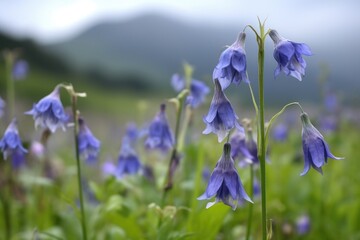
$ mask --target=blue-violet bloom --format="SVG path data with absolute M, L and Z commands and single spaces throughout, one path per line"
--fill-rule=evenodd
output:
M 165 112 L 165 108 L 166 108 L 165 104 L 161 104 L 160 111 L 155 117 L 149 126 L 149 129 L 147 138 L 145 142 L 145 147 L 148 149 L 160 149 L 161 151 L 165 152 L 172 148 L 174 143 L 174 138 L 167 119 Z
M 97 158 L 100 147 L 100 141 L 95 137 L 82 118 L 79 118 L 78 122 L 79 122 L 78 142 L 79 146 L 79 152 L 82 157 L 89 163 L 90 163 L 94 162 Z
M 123 142 L 119 155 L 118 159 L 118 163 L 116 171 L 116 175 L 119 179 L 125 175 L 133 175 L 137 173 L 138 173 L 141 168 L 141 164 L 137 155 L 135 151 L 130 145 L 127 141 L 123 141 Z
M 272 132 L 272 136 L 275 140 L 283 142 L 284 141 L 288 138 L 288 133 L 289 131 L 287 125 L 283 123 L 278 123 L 274 128 Z
M 17 60 L 14 64 L 12 70 L 12 75 L 13 79 L 17 80 L 21 80 L 25 79 L 28 73 L 29 67 L 27 61 L 20 59 L 22 60 Z
M 303 43 L 297 43 L 286 39 L 279 35 L 276 30 L 270 30 L 269 34 L 273 41 L 275 45 L 275 49 L 274 50 L 273 55 L 278 64 L 276 68 L 274 74 L 276 78 L 282 70 L 287 76 L 290 75 L 296 78 L 301 81 L 303 76 L 305 75 L 306 62 L 302 57 L 302 55 L 311 56 L 312 54 L 311 50 L 309 46 Z
M 246 145 L 246 138 L 245 133 L 237 130 L 235 130 L 231 136 L 230 139 L 230 143 L 232 148 L 231 155 L 233 159 L 238 159 L 236 158 L 244 157 L 246 162 L 249 164 L 252 163 L 253 157 L 253 156 Z
M 222 87 L 222 89 L 226 89 L 232 82 L 238 85 L 242 81 L 249 83 L 248 76 L 246 70 L 247 65 L 246 60 L 246 54 L 244 48 L 246 35 L 245 32 L 241 32 L 238 37 L 236 41 L 221 54 L 219 61 L 215 68 L 213 72 L 213 80 L 218 79 Z
M 187 95 L 186 103 L 190 105 L 192 108 L 196 108 L 204 102 L 207 95 L 209 94 L 210 90 L 208 86 L 203 82 L 199 80 L 193 79 L 191 81 L 190 88 L 190 92 L 188 96 Z M 171 83 L 175 91 L 179 92 L 185 88 L 185 80 L 184 78 L 179 76 L 179 74 L 174 74 L 171 79 Z
M 225 204 L 232 207 L 234 211 L 238 203 L 244 199 L 252 203 L 252 201 L 245 191 L 241 182 L 240 178 L 234 165 L 234 161 L 231 157 L 231 145 L 225 142 L 223 154 L 217 163 L 215 168 L 211 175 L 208 185 L 204 194 L 197 198 L 199 200 L 211 199 L 215 195 L 215 202 L 208 202 L 206 208 L 208 208 L 221 201 Z
M 321 134 L 312 124 L 306 112 L 301 114 L 302 128 L 302 139 L 304 159 L 305 160 L 304 169 L 300 176 L 305 175 L 309 170 L 311 166 L 316 170 L 322 174 L 322 166 L 327 162 L 327 158 L 331 158 L 339 160 L 344 158 L 335 157 L 331 152 L 328 145 Z
M 0 141 L 0 148 L 3 153 L 3 158 L 6 160 L 9 156 L 13 158 L 15 167 L 19 166 L 24 159 L 24 155 L 28 152 L 23 146 L 20 138 L 17 126 L 17 120 L 15 119 L 14 118 L 7 128 L 2 139 Z
M 65 131 L 65 127 L 68 121 L 69 117 L 65 112 L 62 104 L 60 100 L 60 86 L 56 86 L 54 90 L 47 96 L 42 99 L 36 104 L 34 104 L 32 109 L 24 114 L 32 115 L 35 121 L 35 127 L 48 128 L 51 132 L 55 132 L 58 127 L 61 127 Z
M 203 134 L 208 134 L 212 132 L 218 135 L 218 140 L 219 142 L 223 141 L 232 128 L 236 127 L 239 131 L 244 132 L 243 128 L 237 121 L 238 117 L 235 113 L 229 101 L 223 92 L 220 83 L 218 79 L 215 79 L 215 87 L 214 94 L 209 110 L 208 114 L 202 119 L 206 124 L 206 128 L 203 132 Z
M 296 222 L 296 226 L 297 232 L 299 235 L 304 235 L 308 233 L 310 231 L 311 225 L 310 219 L 308 215 L 304 215 L 300 217 L 299 217 Z

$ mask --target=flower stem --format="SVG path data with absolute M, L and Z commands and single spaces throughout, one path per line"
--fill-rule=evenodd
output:
M 261 208 L 262 216 L 261 220 L 262 224 L 262 239 L 265 240 L 267 239 L 267 221 L 266 198 L 266 173 L 265 154 L 266 150 L 265 141 L 265 126 L 264 113 L 265 109 L 264 98 L 264 42 L 265 38 L 264 29 L 264 25 L 260 24 L 260 37 L 257 38 L 258 44 L 258 73 L 259 95 L 259 119 L 258 130 L 260 142 L 259 144 L 260 150 L 259 154 L 260 164 L 261 191 Z
M 12 68 L 14 60 L 15 55 L 10 51 L 6 51 L 4 55 L 5 56 L 6 76 L 6 88 L 8 112 L 7 117 L 8 122 L 9 122 L 14 118 L 15 102 L 15 96 L 14 81 L 12 78 Z
M 76 105 L 77 103 L 77 97 L 75 94 L 71 96 L 72 104 L 72 108 L 74 119 L 74 130 L 75 144 L 75 148 L 77 167 L 77 171 L 78 187 L 80 202 L 81 217 L 81 221 L 83 236 L 83 240 L 87 240 L 86 218 L 85 215 L 84 204 L 82 187 L 81 178 L 82 180 L 81 169 L 81 165 L 79 153 L 78 131 L 79 126 L 78 125 L 78 113 Z
M 180 127 L 180 122 L 183 109 L 184 102 L 185 100 L 186 94 L 179 94 L 181 95 L 178 99 L 177 112 L 176 123 L 175 127 L 174 146 L 172 150 L 170 159 L 167 172 L 165 186 L 163 190 L 163 192 L 161 204 L 162 206 L 165 204 L 166 198 L 168 191 L 172 189 L 173 185 L 173 176 L 175 169 L 176 169 L 180 159 L 179 158 L 178 151 Z
M 253 208 L 253 204 L 249 204 L 248 221 L 246 236 L 246 240 L 249 240 L 250 238 L 252 224 Z M 254 173 L 253 164 L 250 164 L 250 190 L 249 192 L 251 200 L 253 198 L 254 180 Z

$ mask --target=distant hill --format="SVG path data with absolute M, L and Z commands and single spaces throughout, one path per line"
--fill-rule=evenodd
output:
M 225 46 L 233 43 L 245 24 L 239 23 L 237 28 L 233 25 L 223 28 L 206 25 L 191 25 L 163 16 L 148 14 L 123 21 L 100 23 L 86 30 L 75 37 L 67 41 L 46 46 L 49 50 L 64 57 L 70 65 L 78 69 L 89 71 L 102 76 L 107 76 L 114 84 L 123 81 L 128 81 L 125 76 L 131 75 L 139 81 L 138 83 L 145 82 L 147 86 L 169 89 L 169 80 L 171 75 L 176 72 L 182 73 L 182 64 L 185 60 L 195 67 L 195 78 L 205 79 L 210 86 L 212 71 L 218 60 L 220 53 L 224 50 Z M 311 82 L 306 77 L 301 85 L 294 79 L 273 78 L 273 70 L 276 64 L 271 55 L 273 51 L 269 51 L 266 59 L 267 87 L 273 90 L 270 94 L 275 97 L 276 102 L 282 103 L 288 100 L 298 99 L 302 94 L 306 94 L 309 100 L 318 98 L 317 89 L 314 83 L 318 74 L 316 70 L 317 65 L 308 68 L 308 75 L 313 76 Z M 256 43 L 253 34 L 249 32 L 246 47 L 248 54 L 248 71 L 256 90 L 257 71 L 256 66 L 257 56 Z M 272 49 L 272 44 L 269 40 L 267 49 Z M 249 89 L 245 88 L 241 94 L 247 94 Z M 292 88 L 295 92 L 291 93 Z
M 37 67 L 50 72 L 56 73 L 67 74 L 71 72 L 71 68 L 67 65 L 63 58 L 58 56 L 57 54 L 47 50 L 30 39 L 17 39 L 10 36 L 4 33 L 0 32 L 0 50 L 9 49 L 9 50 L 18 49 L 20 50 L 21 55 L 20 57 L 25 59 L 31 63 L 32 67 Z

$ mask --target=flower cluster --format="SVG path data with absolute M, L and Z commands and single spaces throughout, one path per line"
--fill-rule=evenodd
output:
M 158 149 L 164 152 L 165 152 L 172 148 L 174 143 L 174 139 L 173 134 L 169 126 L 169 125 L 165 112 L 166 107 L 163 103 L 160 108 L 160 112 L 158 113 L 150 124 L 148 131 L 148 135 L 146 141 L 145 140 L 145 145 L 147 149 Z
M 234 161 L 231 157 L 231 146 L 229 143 L 225 143 L 223 153 L 210 177 L 208 185 L 204 194 L 197 198 L 201 200 L 209 199 L 215 196 L 215 202 L 211 202 L 207 204 L 206 209 L 212 206 L 217 202 L 221 201 L 225 204 L 231 206 L 235 210 L 240 200 L 246 200 L 252 203 L 252 201 L 245 191 L 241 182 L 240 178 L 234 165 Z
M 199 80 L 193 79 L 192 78 L 190 85 L 190 92 L 188 96 L 187 95 L 186 103 L 190 105 L 192 108 L 196 108 L 202 104 L 205 100 L 205 97 L 209 94 L 210 90 L 208 86 L 203 82 Z M 185 79 L 178 74 L 174 74 L 171 79 L 171 83 L 175 91 L 179 92 L 185 88 L 186 83 Z
M 28 152 L 23 146 L 19 135 L 16 118 L 15 120 L 14 118 L 7 128 L 2 139 L 0 141 L 0 148 L 3 153 L 3 157 L 5 160 L 9 157 L 11 157 L 13 161 L 13 166 L 16 168 L 20 167 L 20 165 L 22 165 L 24 161 L 24 155 Z
M 24 114 L 32 115 L 35 121 L 35 127 L 47 128 L 51 130 L 51 132 L 55 132 L 58 127 L 60 127 L 65 130 L 69 117 L 66 113 L 60 100 L 60 86 L 56 86 L 54 90 L 48 95 L 42 99 L 36 104 L 34 104 L 33 108 L 29 111 Z
M 302 57 L 302 55 L 311 56 L 312 54 L 311 50 L 310 50 L 309 46 L 303 43 L 297 43 L 286 39 L 279 35 L 276 30 L 270 30 L 269 35 L 272 39 L 275 45 L 275 47 L 273 55 L 278 64 L 277 69 L 276 67 L 274 74 L 276 78 L 282 70 L 286 75 L 290 75 L 296 78 L 301 81 L 303 76 L 305 75 L 306 62 Z
M 318 172 L 322 173 L 322 166 L 327 162 L 327 158 L 338 159 L 336 160 L 344 159 L 335 156 L 331 153 L 328 145 L 321 134 L 312 124 L 307 113 L 301 113 L 302 129 L 302 139 L 304 158 L 305 162 L 303 171 L 301 174 L 301 176 L 306 174 L 309 170 L 311 166 Z
M 222 142 L 232 129 L 235 127 L 240 131 L 244 131 L 243 127 L 238 123 L 238 117 L 234 111 L 232 106 L 230 102 L 223 92 L 220 83 L 218 79 L 215 79 L 215 86 L 214 95 L 210 107 L 208 114 L 204 118 L 203 120 L 206 124 L 206 128 L 203 132 L 203 134 L 208 134 L 212 132 L 218 135 L 218 142 Z

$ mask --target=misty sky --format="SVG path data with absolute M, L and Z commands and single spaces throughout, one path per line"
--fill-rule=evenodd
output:
M 350 34 L 360 30 L 360 0 L 346 0 L 342 1 L 332 0 L 319 0 L 315 1 L 307 0 L 298 1 L 280 0 L 276 1 L 258 0 L 251 1 L 231 0 L 180 0 L 58 0 L 1 0 L 0 5 L 0 30 L 22 37 L 31 37 L 43 43 L 49 43 L 63 40 L 71 37 L 80 31 L 99 21 L 124 19 L 144 13 L 155 12 L 178 18 L 185 22 L 198 24 L 229 25 L 241 24 L 245 22 L 256 25 L 256 19 L 258 15 L 261 19 L 268 18 L 268 26 L 273 26 L 290 37 L 298 38 L 298 35 L 311 35 L 302 39 L 321 39 L 335 35 Z

